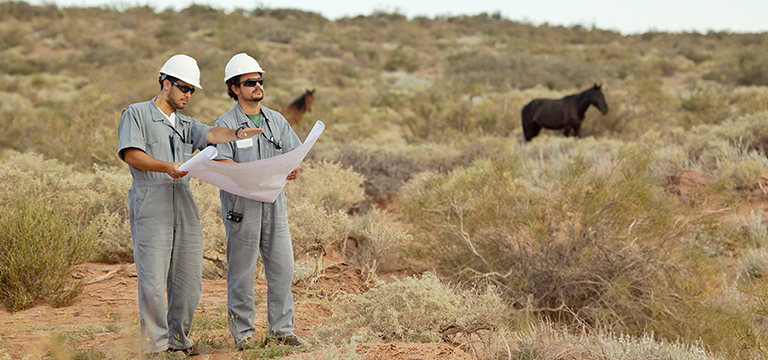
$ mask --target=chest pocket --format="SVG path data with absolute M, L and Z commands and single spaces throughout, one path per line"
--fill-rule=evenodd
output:
M 162 161 L 172 162 L 173 158 L 171 146 L 166 138 L 166 141 L 160 141 L 146 144 L 146 153 L 153 158 Z
M 192 144 L 181 144 L 180 148 L 181 152 L 181 162 L 185 162 L 190 159 L 192 158 L 192 154 L 194 149 Z

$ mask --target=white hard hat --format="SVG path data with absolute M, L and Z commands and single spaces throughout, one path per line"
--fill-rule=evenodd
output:
M 240 53 L 235 55 L 230 59 L 225 68 L 225 82 L 232 78 L 232 77 L 244 74 L 256 72 L 261 73 L 265 72 L 260 66 L 258 62 L 252 57 L 244 53 Z
M 196 60 L 189 56 L 181 54 L 175 55 L 168 59 L 159 71 L 162 74 L 174 77 L 198 88 L 203 89 L 199 82 L 200 80 L 200 72 Z

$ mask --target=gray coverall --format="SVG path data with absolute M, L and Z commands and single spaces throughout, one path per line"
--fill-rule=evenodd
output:
M 194 345 L 188 338 L 195 310 L 201 297 L 202 287 L 203 239 L 198 210 L 189 187 L 189 176 L 174 180 L 166 173 L 144 171 L 130 166 L 133 181 L 129 194 L 129 215 L 136 268 L 138 277 L 138 297 L 142 343 L 146 352 L 152 353 L 162 351 L 168 348 L 185 349 Z M 175 129 L 153 101 L 129 105 L 123 112 L 119 126 L 119 157 L 124 160 L 123 149 L 134 148 L 141 150 L 154 159 L 169 162 L 183 162 L 189 159 L 194 149 L 206 148 L 206 136 L 211 127 L 177 112 Z M 163 297 L 167 290 L 167 313 Z
M 254 280 L 258 255 L 260 251 L 267 282 L 268 336 L 283 337 L 293 335 L 293 302 L 291 288 L 294 268 L 293 253 L 287 218 L 285 193 L 281 191 L 274 203 L 266 203 L 241 197 L 222 190 L 220 194 L 222 207 L 222 216 L 226 230 L 228 271 L 227 275 L 229 328 L 236 343 L 240 343 L 244 338 L 252 338 L 254 334 L 255 307 Z M 239 163 L 249 162 L 269 158 L 292 150 L 302 144 L 286 120 L 280 113 L 262 106 L 261 126 L 265 133 L 253 138 L 253 146 L 240 148 L 235 141 L 217 145 L 218 154 L 217 159 L 229 159 Z M 213 125 L 234 129 L 241 126 L 256 127 L 248 118 L 238 104 L 215 121 Z M 238 222 L 227 220 L 227 214 L 231 211 L 242 215 L 242 220 Z M 281 146 L 281 151 L 267 139 L 271 137 Z

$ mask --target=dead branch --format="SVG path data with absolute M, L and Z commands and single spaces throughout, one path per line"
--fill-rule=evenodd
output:
M 108 280 L 114 277 L 114 275 L 121 271 L 125 270 L 130 267 L 135 265 L 135 263 L 131 263 L 120 267 L 120 268 L 112 270 L 105 274 L 94 278 L 89 279 L 85 281 L 84 280 L 84 285 L 88 285 L 93 284 L 97 282 Z

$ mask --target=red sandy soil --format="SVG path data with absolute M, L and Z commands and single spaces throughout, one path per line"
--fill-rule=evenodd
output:
M 51 359 L 57 350 L 62 351 L 63 347 L 54 341 L 55 335 L 64 335 L 69 338 L 63 341 L 66 347 L 73 348 L 70 338 L 75 338 L 74 343 L 81 349 L 92 349 L 105 353 L 108 358 L 136 358 L 139 352 L 137 340 L 138 324 L 137 282 L 134 264 L 125 265 L 94 263 L 87 263 L 78 267 L 74 275 L 89 282 L 83 293 L 72 306 L 53 308 L 43 300 L 38 300 L 32 308 L 14 313 L 0 309 L 0 346 L 11 359 Z M 357 269 L 340 262 L 326 269 L 326 277 L 313 285 L 312 290 L 298 283 L 294 288 L 296 333 L 299 337 L 308 336 L 323 324 L 322 320 L 330 314 L 327 303 L 337 295 L 345 293 L 358 293 L 366 289 Z M 366 359 L 442 359 L 461 360 L 474 358 L 462 350 L 447 344 L 367 343 L 357 345 L 356 352 Z M 212 280 L 204 279 L 202 296 L 195 319 L 220 320 L 226 312 L 226 279 Z M 214 341 L 215 353 L 194 358 L 212 360 L 239 359 L 243 353 L 236 352 L 228 329 L 215 330 Z M 256 326 L 261 332 L 256 338 L 262 337 L 267 325 L 266 302 L 262 299 L 257 305 Z M 285 359 L 322 359 L 322 351 L 313 353 L 297 353 Z M 266 282 L 262 279 L 257 279 L 254 286 L 257 296 L 266 297 Z M 119 326 L 119 332 L 110 331 Z M 196 338 L 193 333 L 190 338 L 195 342 Z M 4 355 L 0 349 L 0 360 Z

